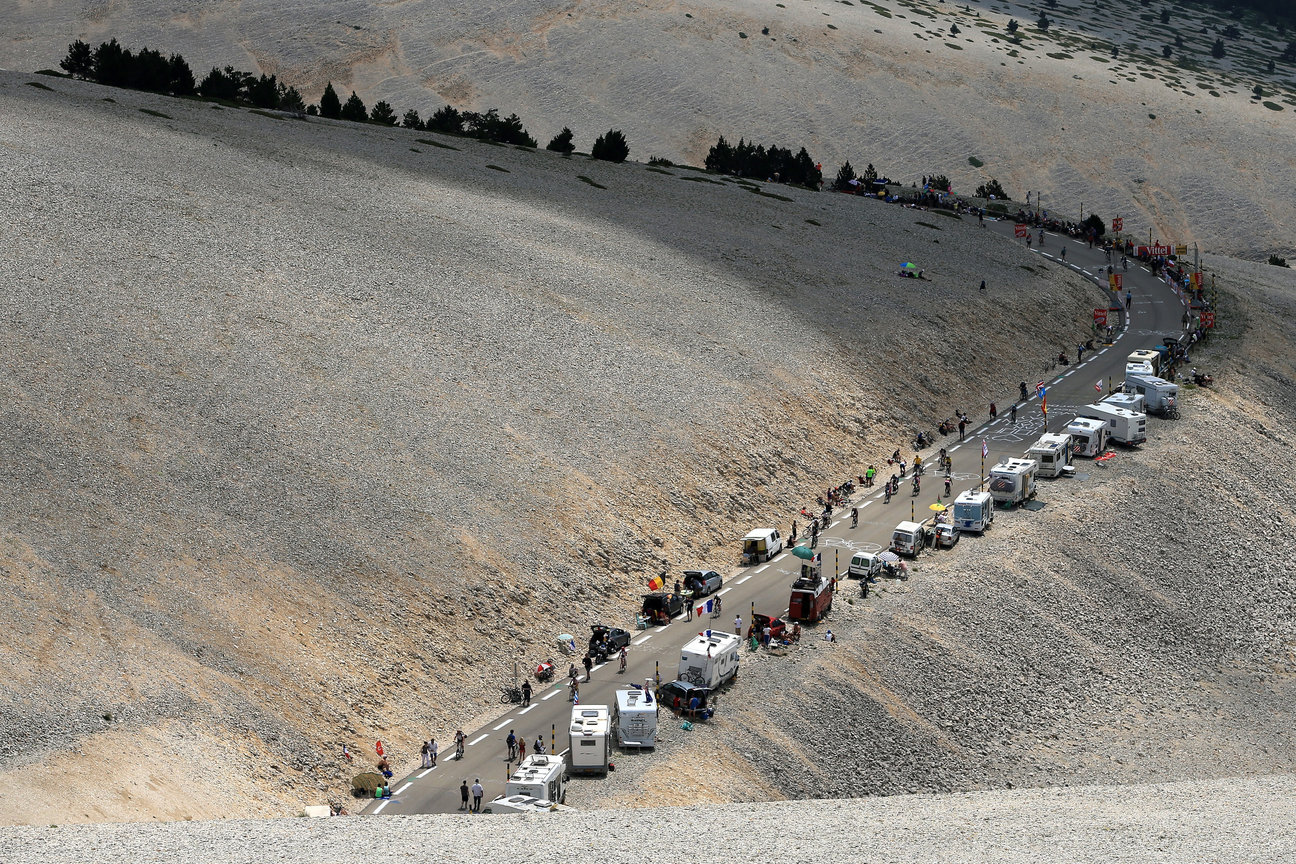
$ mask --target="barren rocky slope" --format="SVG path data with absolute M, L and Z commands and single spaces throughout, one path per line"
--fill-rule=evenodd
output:
M 1229 284 L 1247 287 L 1223 305 L 1224 329 L 1195 359 L 1217 373 L 1217 387 L 1186 393 L 1181 421 L 1153 420 L 1145 447 L 1120 453 L 1105 469 L 1078 459 L 1083 478 L 1045 481 L 1040 493 L 1043 511 L 1000 513 L 991 532 L 920 560 L 908 582 L 885 581 L 868 598 L 835 605 L 830 625 L 841 641 L 829 646 L 810 636 L 786 657 L 745 657 L 741 692 L 722 697 L 716 720 L 685 735 L 672 731 L 670 761 L 623 757 L 612 785 L 574 786 L 576 804 L 616 805 L 820 797 L 1031 786 L 1158 782 L 1296 772 L 1292 709 L 1296 694 L 1296 517 L 1291 504 L 1296 393 L 1290 348 L 1296 316 L 1296 275 L 1289 270 L 1212 258 L 1205 263 Z
M 0 612 L 0 653 L 13 671 L 0 685 L 0 769 L 24 794 L 0 797 L 3 821 L 168 818 L 283 812 L 339 788 L 341 747 L 385 739 L 403 756 L 422 735 L 470 723 L 515 659 L 531 658 L 562 628 L 582 629 L 590 615 L 624 615 L 647 577 L 670 565 L 732 562 L 735 539 L 755 523 L 783 521 L 791 506 L 939 414 L 985 402 L 1083 329 L 1095 289 L 965 221 L 830 194 L 749 188 L 683 171 L 662 173 L 388 129 L 284 119 L 70 82 L 0 74 L 0 236 L 8 252 L 1 260 L 0 582 L 10 600 Z M 954 378 L 941 373 L 969 356 L 1010 358 Z M 931 281 L 898 280 L 900 260 L 924 264 Z
M 1296 223 L 1296 149 L 1291 145 L 1296 104 L 1296 66 L 1277 62 L 1288 38 L 1253 16 L 1236 21 L 1191 5 L 1164 5 L 1170 20 L 1160 23 L 1161 8 L 1120 1 L 1061 0 L 1048 10 L 1049 29 L 1036 26 L 1041 4 L 989 0 L 961 3 L 920 0 L 750 2 L 718 1 L 620 3 L 609 0 L 332 2 L 286 7 L 280 2 L 216 0 L 183 12 L 157 0 L 121 0 L 92 4 L 14 3 L 1 13 L 0 66 L 30 71 L 55 66 L 73 39 L 119 39 L 182 53 L 200 70 L 225 64 L 281 76 L 315 100 L 327 81 L 357 90 L 369 105 L 380 99 L 428 113 L 448 101 L 459 108 L 516 110 L 542 143 L 567 124 L 583 149 L 610 126 L 626 130 L 636 159 L 656 155 L 699 162 L 718 135 L 808 148 L 832 172 L 845 158 L 909 182 L 936 172 L 948 174 L 962 192 L 993 176 L 1020 200 L 1028 190 L 1043 192 L 1044 207 L 1076 218 L 1084 210 L 1126 217 L 1128 230 L 1253 258 L 1294 251 L 1289 226 Z M 1242 27 L 1218 61 L 1208 51 L 1229 25 Z M 1015 45 L 1005 27 L 1011 19 L 1020 22 Z M 1257 84 L 1266 96 L 1250 99 Z
M 655 854 L 664 837 L 689 837 L 690 852 L 700 860 L 839 862 L 845 860 L 935 862 L 1067 862 L 1197 862 L 1250 864 L 1260 860 L 1291 860 L 1296 849 L 1289 823 L 1296 779 L 1286 775 L 1224 782 L 1052 790 L 1019 790 L 950 795 L 898 796 L 858 801 L 810 801 L 710 807 L 659 808 L 505 817 L 436 816 L 365 819 L 224 821 L 146 825 L 44 826 L 0 829 L 0 857 L 12 864 L 58 864 L 108 859 L 138 862 L 255 864 L 275 857 L 307 864 L 334 862 L 360 854 L 382 859 L 439 862 L 482 860 L 541 864 L 555 860 L 584 864 L 634 860 Z

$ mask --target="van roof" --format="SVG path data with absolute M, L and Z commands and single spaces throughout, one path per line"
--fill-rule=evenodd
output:
M 769 528 L 752 529 L 748 534 L 744 536 L 743 540 L 754 539 L 762 539 L 771 535 L 776 532 L 774 531 L 777 529 Z

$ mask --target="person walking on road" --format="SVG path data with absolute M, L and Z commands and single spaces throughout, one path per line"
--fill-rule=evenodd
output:
M 586 682 L 590 681 L 593 663 L 591 656 L 587 653 L 583 659 L 583 664 L 586 671 Z
M 430 755 L 431 759 L 431 766 L 436 767 L 438 752 L 438 745 L 436 739 L 432 738 L 429 742 Z
M 506 740 L 508 751 L 508 761 L 513 761 L 517 756 L 517 738 L 513 729 L 510 732 Z
M 735 617 L 734 622 L 735 635 L 742 636 L 742 619 L 740 615 Z
M 472 812 L 481 813 L 481 802 L 484 795 L 484 789 L 480 783 L 480 779 L 478 777 L 471 788 L 471 791 L 473 799 Z
M 542 736 L 538 736 L 535 742 L 534 749 L 534 753 L 537 755 L 545 755 L 546 751 Z
M 524 681 L 521 687 L 523 699 L 523 706 L 524 708 L 530 705 L 532 694 L 532 688 L 529 681 Z
M 967 423 L 966 417 L 961 417 L 959 421 L 958 426 L 960 437 L 961 442 L 965 441 L 965 430 Z
M 1016 423 L 1017 413 L 1017 405 L 1014 403 L 1011 408 L 1010 417 L 1010 422 L 1014 424 Z
M 1061 259 L 1064 263 L 1066 260 L 1066 249 L 1064 245 L 1061 250 Z
M 470 790 L 466 779 L 464 779 L 460 788 L 461 798 L 461 807 L 458 809 L 468 811 Z
M 424 741 L 420 748 L 421 758 L 421 768 L 428 768 L 432 767 L 430 760 L 430 755 L 428 742 Z
M 518 740 L 518 758 L 520 762 L 526 759 L 526 741 L 524 737 Z
M 993 420 L 997 418 L 997 408 L 996 403 L 992 402 L 990 405 L 989 411 L 990 419 Z

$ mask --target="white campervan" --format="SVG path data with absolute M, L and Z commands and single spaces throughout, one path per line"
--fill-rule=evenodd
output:
M 993 498 L 987 491 L 967 490 L 960 493 L 954 501 L 953 510 L 953 527 L 959 531 L 981 533 L 989 528 L 994 518 Z
M 657 735 L 658 713 L 658 703 L 651 692 L 635 687 L 616 691 L 613 709 L 612 726 L 615 731 L 618 745 L 624 748 L 655 748 Z
M 1127 445 L 1137 445 L 1146 441 L 1146 413 L 1134 412 L 1108 404 L 1098 403 L 1084 406 L 1080 409 L 1081 415 L 1107 422 L 1111 440 Z
M 566 762 L 561 756 L 533 754 L 522 761 L 507 781 L 504 797 L 523 796 L 557 804 L 563 803 L 565 796 Z
M 678 679 L 713 690 L 733 679 L 738 673 L 739 660 L 742 641 L 738 635 L 718 630 L 706 630 L 683 646 L 678 668 Z
M 1045 477 L 1057 477 L 1062 475 L 1071 462 L 1073 444 L 1069 434 L 1046 433 L 1026 451 L 1027 458 L 1035 460 L 1038 465 L 1038 475 Z
M 573 707 L 569 735 L 569 757 L 572 774 L 584 773 L 607 774 L 610 755 L 610 721 L 608 705 L 578 705 Z
M 1073 439 L 1073 454 L 1092 458 L 1102 454 L 1106 447 L 1108 431 L 1108 425 L 1105 421 L 1092 418 L 1076 418 L 1067 425 L 1064 431 Z

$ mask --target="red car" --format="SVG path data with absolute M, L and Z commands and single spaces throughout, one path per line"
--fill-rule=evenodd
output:
M 756 613 L 753 617 L 753 635 L 763 639 L 764 629 L 768 626 L 771 630 L 771 640 L 779 640 L 783 638 L 787 630 L 787 625 L 785 621 L 778 617 L 769 616 L 761 613 Z

